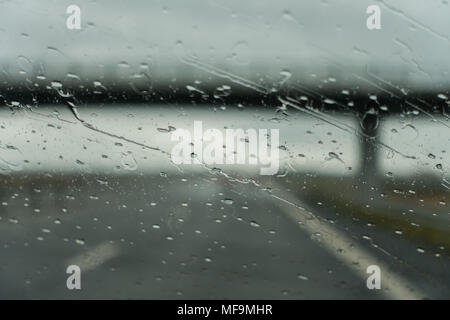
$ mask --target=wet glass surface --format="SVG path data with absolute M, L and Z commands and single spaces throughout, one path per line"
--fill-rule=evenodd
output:
M 137 1 L 133 6 L 117 1 L 79 1 L 82 25 L 77 31 L 66 28 L 66 8 L 71 3 L 7 1 L 0 15 L 0 220 L 0 298 L 38 298 L 299 299 L 449 299 L 450 199 L 450 135 L 448 78 L 448 21 L 439 18 L 450 10 L 446 1 L 414 7 L 406 1 L 376 1 L 381 10 L 381 30 L 367 30 L 367 1 L 308 2 L 301 4 L 264 2 L 256 7 L 236 1 L 195 1 L 189 7 L 183 1 Z M 224 137 L 212 154 L 245 154 L 244 162 L 212 163 L 206 159 L 207 129 L 214 129 L 217 136 L 226 137 L 227 130 L 260 131 L 257 145 L 250 135 L 234 141 L 244 149 L 231 149 Z M 177 163 L 173 154 L 179 130 L 193 134 L 186 163 Z M 73 264 L 81 269 L 81 290 L 68 290 L 66 269 Z M 367 267 L 376 265 L 381 271 L 381 290 L 369 289 Z M 261 174 L 263 145 L 277 164 L 274 174 Z M 202 122 L 201 138 L 195 141 L 196 123 Z M 13 18 L 19 11 L 26 22 L 18 25 Z

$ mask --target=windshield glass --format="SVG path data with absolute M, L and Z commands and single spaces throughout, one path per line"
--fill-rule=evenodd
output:
M 44 299 L 48 298 L 243 299 L 437 299 L 450 298 L 450 176 L 449 65 L 450 10 L 447 1 L 371 1 L 239 1 L 235 0 L 185 1 L 13 1 L 2 1 L 0 15 L 0 254 L 0 298 Z

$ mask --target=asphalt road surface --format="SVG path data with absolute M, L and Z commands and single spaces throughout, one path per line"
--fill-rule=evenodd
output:
M 372 246 L 359 237 L 360 223 L 347 224 L 346 231 L 321 218 L 297 206 L 300 202 L 285 195 L 281 199 L 275 190 L 270 192 L 247 185 L 231 183 L 222 177 L 207 174 L 190 176 L 92 177 L 61 177 L 57 184 L 33 178 L 30 189 L 17 191 L 11 185 L 2 189 L 3 199 L 8 199 L 8 205 L 3 207 L 0 226 L 0 268 L 1 298 L 159 298 L 297 299 L 320 298 L 355 299 L 448 297 L 448 257 L 438 259 L 417 252 L 411 245 L 403 244 L 402 259 Z M 369 264 L 379 265 L 382 272 L 382 290 L 367 290 L 365 268 Z M 68 290 L 66 286 L 66 268 L 74 263 L 82 269 L 81 290 Z M 384 249 L 390 250 L 390 244 L 399 242 L 398 237 L 383 235 Z

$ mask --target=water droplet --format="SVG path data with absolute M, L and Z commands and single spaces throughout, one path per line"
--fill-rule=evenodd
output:
M 222 200 L 221 201 L 221 202 L 227 205 L 231 205 L 235 202 L 231 199 L 227 198 Z
M 301 274 L 298 274 L 297 277 L 298 279 L 306 281 L 307 279 L 308 281 L 308 277 Z
M 132 153 L 130 152 L 123 152 L 121 157 L 121 161 L 122 165 L 126 170 L 133 171 L 137 169 L 138 167 L 138 165 Z
M 52 81 L 51 83 L 51 87 L 58 89 L 62 88 L 63 86 L 63 84 L 59 81 Z
M 260 227 L 260 225 L 255 221 L 251 221 L 250 224 L 252 227 Z

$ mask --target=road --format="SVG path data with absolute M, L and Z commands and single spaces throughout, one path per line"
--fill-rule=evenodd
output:
M 358 223 L 353 223 L 353 229 L 341 230 L 325 220 L 314 218 L 306 211 L 295 206 L 290 198 L 276 195 L 251 186 L 231 183 L 221 177 L 206 174 L 186 176 L 102 177 L 64 177 L 55 185 L 38 179 L 34 180 L 33 187 L 19 192 L 11 186 L 2 190 L 3 197 L 9 199 L 8 205 L 3 207 L 0 228 L 0 268 L 1 298 L 168 298 L 207 299 L 211 298 L 244 299 L 301 299 L 320 298 L 355 299 L 448 297 L 449 289 L 440 277 L 448 277 L 448 273 L 428 274 L 439 286 L 429 286 L 421 273 L 412 271 L 389 255 L 381 254 L 376 248 L 364 245 L 364 240 L 352 239 L 359 234 Z M 364 263 L 382 264 L 382 290 L 367 290 Z M 78 291 L 66 289 L 66 267 L 72 264 L 79 265 L 82 271 L 82 289 Z M 423 255 L 419 259 L 426 261 L 429 271 L 437 264 L 445 272 L 448 268 L 448 257 L 437 258 Z M 414 265 L 417 252 L 410 247 L 410 254 L 405 255 L 408 264 Z M 399 242 L 392 235 L 388 242 Z

